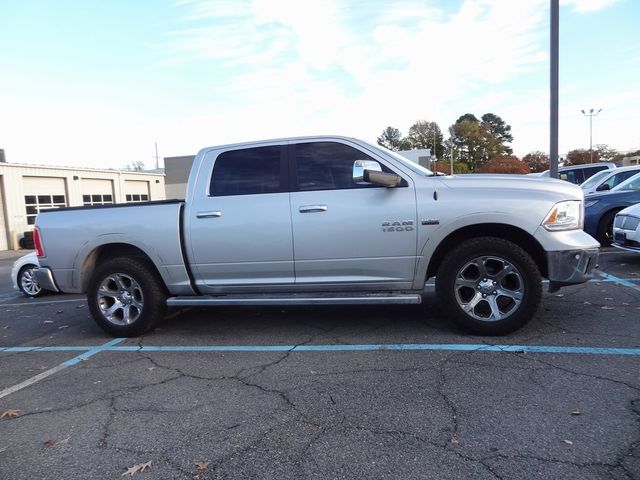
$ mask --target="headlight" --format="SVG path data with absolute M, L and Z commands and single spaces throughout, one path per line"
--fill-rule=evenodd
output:
M 599 200 L 597 199 L 593 200 L 590 200 L 585 202 L 585 208 L 591 207 L 592 206 L 599 202 Z
M 583 228 L 583 210 L 582 201 L 574 200 L 569 201 L 564 201 L 556 203 L 548 214 L 542 224 L 547 230 L 552 231 L 579 229 Z

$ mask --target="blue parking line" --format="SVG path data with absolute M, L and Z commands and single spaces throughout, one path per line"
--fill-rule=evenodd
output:
M 70 346 L 42 347 L 0 347 L 0 352 L 41 352 L 84 351 L 86 352 L 63 363 L 68 366 L 74 365 L 100 352 L 335 352 L 358 351 L 469 351 L 507 353 L 546 353 L 623 356 L 640 356 L 640 348 L 596 347 L 526 345 L 451 344 L 361 344 L 345 345 L 341 344 L 329 345 L 207 345 L 196 346 L 190 345 L 185 346 L 173 345 L 122 346 L 116 345 L 125 339 L 118 338 L 99 346 L 87 347 Z
M 599 281 L 611 282 L 640 291 L 640 286 L 632 282 L 638 279 L 626 279 L 620 278 L 604 272 L 602 272 L 601 275 L 602 279 Z M 599 280 L 594 280 L 597 281 Z

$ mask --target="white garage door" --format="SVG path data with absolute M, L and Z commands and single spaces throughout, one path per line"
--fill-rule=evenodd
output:
M 4 202 L 4 195 L 3 178 L 4 177 L 0 176 L 0 250 L 8 250 L 8 243 L 7 236 L 5 215 Z
M 127 203 L 132 202 L 140 202 L 149 200 L 149 181 L 127 180 L 125 182 L 125 199 Z
M 34 225 L 37 213 L 42 210 L 67 206 L 68 202 L 66 191 L 65 178 L 47 177 L 23 177 L 23 182 L 25 195 L 24 199 L 25 203 L 27 222 L 28 225 Z
M 83 205 L 95 205 L 110 204 L 114 203 L 113 186 L 113 182 L 110 180 L 85 178 L 81 178 L 81 190 Z

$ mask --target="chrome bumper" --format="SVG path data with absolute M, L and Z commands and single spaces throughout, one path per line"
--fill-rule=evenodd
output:
M 51 291 L 56 292 L 60 292 L 60 291 L 55 282 L 52 272 L 49 268 L 45 267 L 40 267 L 36 272 L 36 277 L 37 281 L 41 288 Z
M 593 276 L 591 272 L 597 265 L 599 251 L 598 247 L 593 249 L 585 249 L 547 252 L 549 288 L 549 292 L 554 292 L 565 286 L 583 283 L 589 280 Z

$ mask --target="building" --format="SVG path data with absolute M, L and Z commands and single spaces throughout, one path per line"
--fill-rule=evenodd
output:
M 37 213 L 45 209 L 69 206 L 97 205 L 165 199 L 164 174 L 155 173 L 29 165 L 0 162 L 0 250 L 18 249 L 20 240 L 25 232 L 32 231 Z

